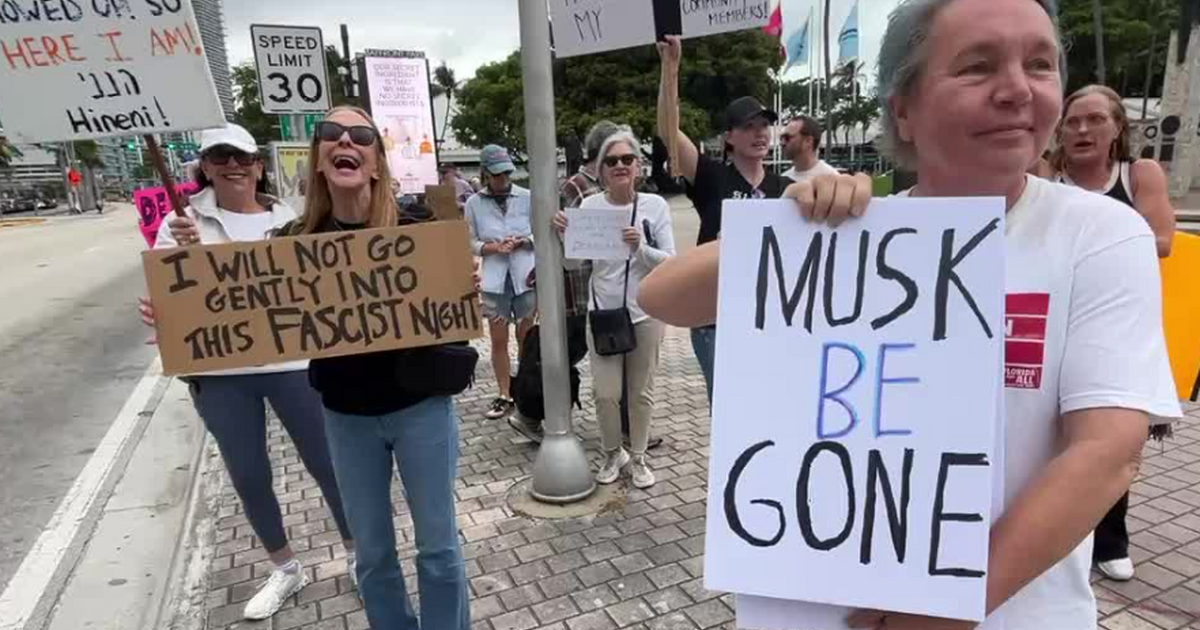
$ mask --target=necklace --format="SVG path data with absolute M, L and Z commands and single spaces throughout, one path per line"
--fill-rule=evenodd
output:
M 339 230 L 351 230 L 358 229 L 364 227 L 366 223 L 351 224 L 347 224 L 340 221 L 334 216 L 331 215 L 332 220 L 335 227 Z

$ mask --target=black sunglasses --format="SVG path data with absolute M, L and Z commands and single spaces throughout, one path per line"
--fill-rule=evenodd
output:
M 215 166 L 225 166 L 232 160 L 236 161 L 238 165 L 245 167 L 255 164 L 259 159 L 259 155 L 244 152 L 233 148 L 221 147 L 217 147 L 205 152 L 203 158 Z
M 614 167 L 619 163 L 625 166 L 632 166 L 638 157 L 633 154 L 626 154 L 619 156 L 608 156 L 603 159 L 603 164 L 608 167 Z
M 366 147 L 374 145 L 379 137 L 378 132 L 372 127 L 366 125 L 344 126 L 338 123 L 330 121 L 321 121 L 316 128 L 316 135 L 322 142 L 338 142 L 343 135 L 348 133 L 351 141 L 357 145 Z

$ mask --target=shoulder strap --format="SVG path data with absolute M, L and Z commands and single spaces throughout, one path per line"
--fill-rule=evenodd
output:
M 627 307 L 628 299 L 628 290 L 629 276 L 631 261 L 631 257 L 626 260 L 624 279 L 623 308 Z M 630 227 L 636 227 L 637 212 L 639 199 L 640 195 L 635 192 L 635 196 L 631 218 Z M 596 310 L 600 310 L 598 304 L 596 293 L 594 286 L 594 273 L 588 282 L 591 286 L 592 300 L 593 305 Z

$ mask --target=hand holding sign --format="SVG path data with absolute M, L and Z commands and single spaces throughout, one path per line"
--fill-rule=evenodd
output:
M 566 258 L 581 260 L 626 260 L 630 254 L 630 238 L 624 229 L 629 228 L 630 218 L 629 212 L 620 212 L 609 209 L 573 209 L 567 212 L 565 219 L 569 218 L 565 227 L 564 240 Z M 638 243 L 641 235 L 636 235 Z

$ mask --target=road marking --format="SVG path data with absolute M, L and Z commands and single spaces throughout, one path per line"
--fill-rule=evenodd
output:
M 161 359 L 156 359 L 139 381 L 90 459 L 78 476 L 0 597 L 0 630 L 21 630 L 29 620 L 72 543 L 79 529 L 85 522 L 98 494 L 113 470 L 114 464 L 127 445 L 138 425 L 139 416 L 145 409 L 161 378 Z

